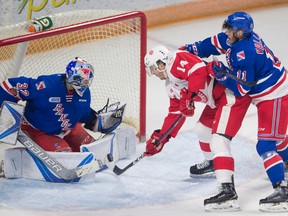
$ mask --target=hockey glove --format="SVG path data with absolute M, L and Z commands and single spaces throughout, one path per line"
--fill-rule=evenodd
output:
M 95 121 L 85 124 L 85 128 L 92 130 L 95 132 L 100 131 L 98 132 L 105 133 L 110 133 L 116 129 L 122 122 L 126 105 L 119 102 L 112 104 L 108 107 L 108 101 L 104 108 L 95 113 L 96 117 Z
M 201 53 L 199 51 L 199 47 L 201 43 L 202 42 L 196 42 L 192 44 L 189 44 L 183 45 L 178 48 L 180 50 L 185 50 L 192 54 L 196 55 L 201 57 Z
M 145 156 L 151 156 L 156 154 L 160 152 L 162 152 L 161 151 L 166 143 L 168 142 L 170 137 L 169 135 L 164 139 L 160 142 L 159 141 L 162 135 L 160 130 L 158 129 L 153 132 L 150 138 L 146 143 L 146 149 Z
M 193 92 L 187 92 L 189 91 L 185 88 L 183 88 L 180 93 L 180 106 L 179 108 L 181 113 L 185 116 L 190 116 L 190 117 L 194 115 L 194 112 L 195 108 L 193 98 L 195 95 L 195 93 Z
M 207 64 L 207 70 L 209 75 L 219 81 L 223 81 L 227 79 L 226 73 L 229 73 L 229 69 L 227 72 L 227 69 L 225 65 L 220 61 L 212 61 Z

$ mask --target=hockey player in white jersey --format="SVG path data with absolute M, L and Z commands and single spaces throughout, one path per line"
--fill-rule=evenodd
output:
M 230 205 L 236 208 L 240 208 L 237 202 L 238 197 L 233 184 L 234 163 L 234 159 L 230 149 L 230 142 L 239 130 L 246 112 L 250 104 L 251 100 L 250 96 L 237 97 L 229 90 L 209 75 L 209 66 L 206 65 L 203 60 L 196 56 L 185 51 L 177 51 L 173 52 L 162 46 L 157 46 L 150 50 L 145 57 L 145 62 L 147 73 L 158 76 L 161 80 L 166 80 L 166 90 L 170 101 L 169 112 L 164 120 L 160 130 L 155 130 L 146 144 L 146 156 L 151 156 L 160 152 L 171 137 L 175 137 L 183 124 L 185 120 L 185 118 L 174 128 L 167 138 L 157 145 L 157 141 L 171 126 L 181 113 L 185 116 L 194 116 L 195 102 L 202 102 L 206 105 L 195 127 L 195 131 L 199 137 L 200 145 L 205 157 L 209 160 L 213 160 L 215 171 L 221 172 L 223 178 L 217 178 L 218 181 L 228 192 L 219 197 L 223 202 L 228 200 Z M 231 182 L 226 182 L 227 177 Z

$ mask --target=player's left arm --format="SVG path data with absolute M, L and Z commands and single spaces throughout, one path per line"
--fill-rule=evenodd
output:
M 243 80 L 249 82 L 251 82 L 255 81 L 254 59 L 252 54 L 248 52 L 244 53 L 244 51 L 243 51 L 245 58 L 240 60 L 239 55 L 238 57 L 236 56 L 240 53 L 233 53 L 231 56 L 231 65 L 229 68 L 225 66 L 224 66 L 226 71 Z M 235 96 L 243 96 L 245 95 L 251 90 L 252 86 L 247 86 L 238 82 L 230 77 L 225 77 L 227 78 L 223 80 L 219 80 L 219 82 L 234 92 Z

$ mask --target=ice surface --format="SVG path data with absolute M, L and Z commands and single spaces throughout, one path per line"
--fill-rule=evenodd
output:
M 189 174 L 189 168 L 192 164 L 202 161 L 202 157 L 193 128 L 203 108 L 203 104 L 197 104 L 194 118 L 188 119 L 176 139 L 172 139 L 165 147 L 161 153 L 152 157 L 146 157 L 119 177 L 109 170 L 97 174 L 95 183 L 83 184 L 56 184 L 22 179 L 8 180 L 0 179 L 0 214 L 4 216 L 27 216 L 46 215 L 69 216 L 88 215 L 147 216 L 161 215 L 170 216 L 206 215 L 203 205 L 203 200 L 213 194 L 216 189 L 216 179 L 190 179 Z M 266 176 L 262 163 L 255 150 L 257 121 L 255 108 L 252 104 L 240 131 L 231 144 L 232 152 L 235 157 L 235 182 L 241 208 L 241 212 L 227 213 L 229 215 L 257 215 L 264 214 L 259 211 L 258 202 L 272 192 L 272 188 Z M 225 16 L 220 16 L 186 22 L 154 29 L 148 31 L 148 49 L 157 44 L 165 44 L 171 48 L 175 48 L 184 43 L 199 40 L 217 33 L 220 29 Z M 255 24 L 255 31 L 259 33 L 266 43 L 283 62 L 287 67 L 288 63 L 287 54 L 288 6 L 284 6 L 261 10 L 249 11 L 253 16 Z M 163 82 L 154 77 L 148 78 L 147 83 L 147 131 L 148 137 L 153 130 L 161 127 L 163 119 L 167 113 L 168 99 L 166 95 Z M 144 151 L 144 143 L 138 145 L 136 156 L 116 163 L 120 167 L 124 167 Z M 223 213 L 212 213 L 212 215 L 222 215 Z

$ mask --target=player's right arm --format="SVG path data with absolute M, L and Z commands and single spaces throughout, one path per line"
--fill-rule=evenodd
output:
M 161 128 L 154 131 L 151 135 L 149 140 L 147 140 L 146 145 L 146 150 L 145 155 L 147 156 L 151 156 L 160 152 L 161 152 L 165 144 L 168 143 L 170 138 L 172 137 L 176 137 L 176 136 L 178 132 L 181 128 L 185 121 L 185 118 L 182 118 L 179 123 L 175 126 L 168 136 L 159 143 L 158 142 L 157 140 L 159 140 L 163 134 L 171 128 L 172 124 L 176 121 L 180 114 L 181 114 L 179 110 L 179 99 L 175 98 L 170 98 L 170 102 L 169 111 L 168 115 L 164 118 L 163 124 Z
M 224 33 L 220 33 L 218 34 L 207 38 L 202 41 L 198 41 L 190 44 L 186 44 L 178 48 L 181 50 L 185 50 L 189 52 L 202 58 L 206 57 L 207 58 L 211 55 L 218 55 L 225 54 L 227 50 L 230 46 L 227 35 Z

